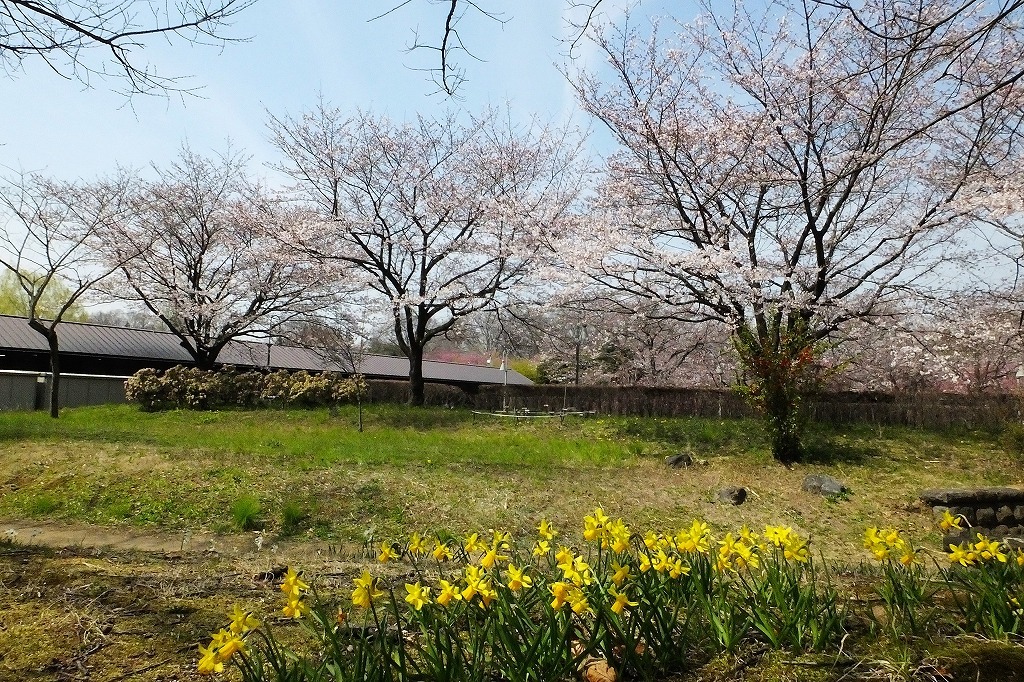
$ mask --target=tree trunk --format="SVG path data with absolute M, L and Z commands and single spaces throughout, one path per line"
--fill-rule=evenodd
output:
M 60 374 L 60 362 L 58 340 L 57 334 L 51 330 L 47 335 L 47 339 L 49 347 L 51 377 L 50 388 L 50 417 L 56 419 L 59 417 L 59 396 Z
M 800 322 L 780 328 L 781 322 L 776 320 L 769 328 L 760 332 L 742 327 L 736 330 L 734 339 L 743 366 L 747 374 L 747 381 L 741 388 L 747 400 L 763 414 L 771 441 L 772 455 L 780 463 L 788 465 L 799 462 L 805 457 L 802 438 L 807 421 L 807 399 L 821 388 L 821 377 L 817 363 L 814 342 L 808 339 Z
M 424 390 L 423 365 L 423 347 L 412 342 L 409 347 L 409 354 L 408 356 L 410 368 L 409 370 L 410 390 L 408 405 L 413 406 L 423 406 L 425 401 Z

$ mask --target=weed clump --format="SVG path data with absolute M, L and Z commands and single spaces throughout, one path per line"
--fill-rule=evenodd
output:
M 231 513 L 235 526 L 241 530 L 246 531 L 259 530 L 263 524 L 260 515 L 262 511 L 262 507 L 258 499 L 251 495 L 244 495 L 236 500 L 231 507 Z

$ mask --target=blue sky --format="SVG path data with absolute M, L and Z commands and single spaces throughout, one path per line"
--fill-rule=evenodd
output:
M 416 69 L 436 66 L 436 55 L 426 50 L 407 53 L 417 26 L 426 40 L 438 39 L 446 6 L 420 0 L 372 22 L 367 20 L 396 4 L 398 0 L 262 0 L 239 16 L 227 33 L 252 38 L 249 42 L 228 44 L 224 49 L 156 41 L 137 53 L 136 60 L 154 65 L 162 75 L 191 76 L 188 85 L 199 88 L 199 97 L 173 95 L 168 98 L 137 96 L 129 100 L 113 91 L 121 84 L 96 81 L 91 89 L 56 76 L 41 60 L 24 62 L 24 72 L 0 80 L 0 164 L 6 174 L 10 170 L 40 171 L 59 178 L 92 178 L 112 171 L 117 164 L 139 167 L 168 164 L 186 139 L 194 149 L 205 153 L 224 149 L 227 139 L 250 154 L 258 167 L 274 159 L 275 152 L 266 140 L 266 112 L 297 115 L 313 104 L 320 93 L 333 104 L 347 110 L 366 109 L 400 119 L 418 115 L 438 115 L 453 107 L 475 111 L 489 104 L 510 105 L 515 116 L 591 124 L 577 109 L 574 97 L 556 65 L 566 63 L 564 0 L 525 0 L 515 3 L 493 0 L 488 7 L 507 6 L 504 25 L 469 13 L 460 30 L 482 63 L 460 53 L 456 60 L 467 69 L 468 81 L 460 88 L 461 102 L 438 95 L 427 74 Z M 638 6 L 641 14 L 664 13 L 665 4 L 677 7 L 676 16 L 686 21 L 697 13 L 689 2 L 666 3 L 649 1 Z M 605 0 L 602 9 L 616 16 L 626 0 Z M 599 151 L 609 144 L 596 129 L 592 145 Z M 584 48 L 577 55 L 584 60 L 593 54 Z

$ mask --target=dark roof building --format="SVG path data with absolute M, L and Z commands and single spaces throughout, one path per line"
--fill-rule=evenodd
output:
M 57 328 L 58 332 L 62 373 L 128 376 L 143 368 L 166 369 L 176 365 L 193 365 L 193 361 L 176 336 L 170 332 L 134 329 L 84 323 L 62 322 Z M 351 367 L 335 358 L 326 350 L 254 342 L 236 341 L 228 344 L 217 357 L 220 364 L 256 369 L 351 372 Z M 28 326 L 26 318 L 0 315 L 0 369 L 44 372 L 49 370 L 48 348 L 45 338 Z M 515 371 L 445 362 L 425 361 L 423 369 L 425 381 L 454 385 L 470 389 L 486 384 L 530 385 L 532 381 Z M 358 372 L 371 379 L 407 379 L 409 370 L 408 358 L 366 354 L 360 359 Z

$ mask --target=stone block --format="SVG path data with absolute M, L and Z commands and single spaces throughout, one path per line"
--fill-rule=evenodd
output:
M 962 530 L 960 531 L 952 531 L 944 535 L 942 542 L 942 548 L 944 551 L 948 551 L 950 545 L 955 546 L 967 541 L 967 531 Z
M 966 521 L 967 525 L 975 525 L 977 522 L 976 511 L 974 507 L 964 506 L 950 507 L 950 514 L 956 517 L 961 517 Z
M 977 504 L 1002 506 L 1024 504 L 1024 490 L 1013 488 L 980 488 L 976 489 L 929 489 L 922 491 L 920 497 L 922 501 L 930 506 L 942 505 L 948 506 L 972 505 Z
M 994 528 L 991 531 L 988 535 L 990 539 L 1003 539 L 1007 537 L 1010 532 L 1010 528 L 1005 525 L 999 525 Z
M 1015 520 L 1014 511 L 1012 507 L 1006 505 L 999 507 L 996 511 L 996 519 L 998 524 L 1003 525 L 1008 525 L 1013 524 Z
M 1019 505 L 1014 508 L 1014 514 L 1016 521 L 1020 523 L 1020 524 L 1024 524 L 1024 505 Z
M 990 528 L 996 525 L 996 514 L 995 509 L 988 507 L 978 508 L 976 512 L 976 521 L 975 525 L 985 528 Z

